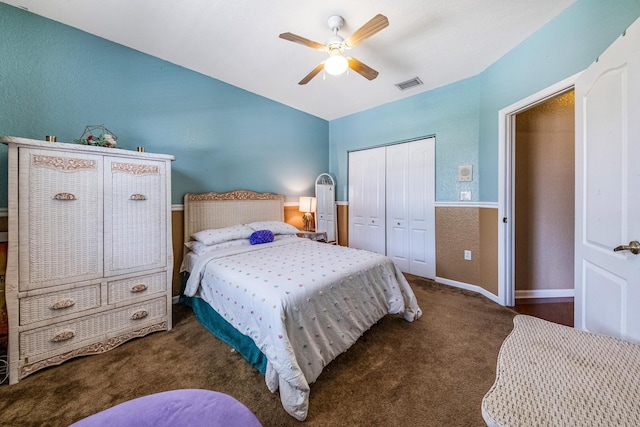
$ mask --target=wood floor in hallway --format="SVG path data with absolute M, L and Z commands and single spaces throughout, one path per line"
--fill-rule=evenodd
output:
M 573 298 L 532 298 L 530 299 L 516 299 L 516 305 L 512 308 L 520 314 L 526 314 L 556 323 L 572 327 L 574 326 L 574 302 Z

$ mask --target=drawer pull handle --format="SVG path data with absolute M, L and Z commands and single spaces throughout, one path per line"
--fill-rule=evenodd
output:
M 53 342 L 58 342 L 65 341 L 71 339 L 76 336 L 74 331 L 66 330 L 68 331 L 62 331 L 55 335 L 52 339 Z
M 137 284 L 131 288 L 131 292 L 134 293 L 138 293 L 147 290 L 147 285 L 145 284 Z
M 53 304 L 50 308 L 53 310 L 58 310 L 71 307 L 75 305 L 75 301 L 72 299 L 64 299 L 66 300 L 61 300 Z
M 69 201 L 76 200 L 76 196 L 74 194 L 70 193 L 62 192 L 64 193 L 59 193 L 54 196 L 54 199 L 57 200 L 62 200 Z
M 144 318 L 148 316 L 148 311 L 144 310 L 141 310 L 134 313 L 133 314 L 131 318 L 134 320 L 139 320 Z
M 141 194 L 133 194 L 130 196 L 130 200 L 138 201 L 142 201 L 147 200 L 147 197 L 145 195 Z

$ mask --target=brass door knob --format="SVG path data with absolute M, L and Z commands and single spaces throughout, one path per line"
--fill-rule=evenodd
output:
M 631 252 L 632 254 L 636 255 L 640 254 L 640 242 L 636 241 L 632 241 L 627 245 L 620 245 L 613 249 L 615 251 L 622 251 L 627 250 Z

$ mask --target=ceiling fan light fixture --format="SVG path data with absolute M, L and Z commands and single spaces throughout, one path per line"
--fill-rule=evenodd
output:
M 331 50 L 330 57 L 326 60 L 324 64 L 324 68 L 326 72 L 332 75 L 339 75 L 344 73 L 348 68 L 348 62 L 346 58 L 341 54 L 339 50 Z
M 351 57 L 345 58 L 343 52 L 356 46 L 366 39 L 372 36 L 389 25 L 388 19 L 384 15 L 378 14 L 360 27 L 346 40 L 337 33 L 344 24 L 344 20 L 341 16 L 335 15 L 329 17 L 328 24 L 333 33 L 326 44 L 321 44 L 290 32 L 280 33 L 279 38 L 300 44 L 321 51 L 329 53 L 329 58 L 321 62 L 298 83 L 300 85 L 305 85 L 319 73 L 324 69 L 323 80 L 327 74 L 334 75 L 339 75 L 352 70 L 368 80 L 373 80 L 378 76 L 378 72 L 355 58 Z

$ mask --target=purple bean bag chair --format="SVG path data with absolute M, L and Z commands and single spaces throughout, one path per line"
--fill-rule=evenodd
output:
M 193 427 L 202 426 L 213 427 L 217 426 L 234 427 L 261 427 L 261 424 L 252 412 L 236 399 L 223 393 L 213 391 L 197 389 L 181 389 L 153 394 L 127 401 L 83 419 L 75 423 L 70 427 L 97 427 L 101 426 L 118 427 L 128 426 L 143 427 L 147 426 L 152 427 Z

